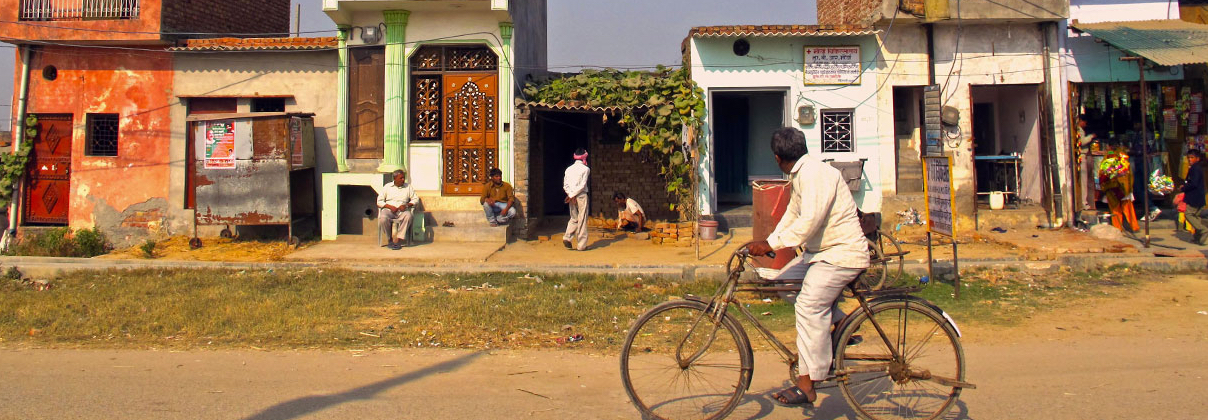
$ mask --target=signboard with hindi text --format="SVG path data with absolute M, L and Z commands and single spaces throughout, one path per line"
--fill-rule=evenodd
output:
M 204 169 L 235 169 L 235 120 L 210 121 L 205 128 L 205 144 Z
M 926 204 L 928 231 L 952 237 L 954 220 L 953 215 L 952 190 L 952 161 L 950 156 L 924 157 L 924 185 L 926 193 Z
M 860 84 L 862 64 L 859 46 L 805 46 L 804 51 L 804 64 L 803 81 L 805 85 L 849 85 Z

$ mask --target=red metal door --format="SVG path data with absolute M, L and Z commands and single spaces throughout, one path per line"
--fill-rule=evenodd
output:
M 70 190 L 70 173 L 72 142 L 72 114 L 37 114 L 36 135 L 32 141 L 33 147 L 26 175 L 25 193 L 23 199 L 24 223 L 31 224 L 67 225 Z
M 445 94 L 444 121 L 445 126 L 443 144 L 444 167 L 443 194 L 448 195 L 479 195 L 487 178 L 487 171 L 497 164 L 498 142 L 496 128 L 497 76 L 493 73 L 444 74 L 444 90 Z

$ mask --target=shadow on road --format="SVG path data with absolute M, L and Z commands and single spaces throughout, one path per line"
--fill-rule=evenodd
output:
M 277 420 L 297 418 L 334 406 L 353 401 L 371 399 L 378 393 L 402 384 L 425 377 L 432 374 L 455 370 L 471 362 L 484 353 L 478 352 L 465 355 L 418 370 L 395 377 L 366 385 L 337 394 L 318 396 L 309 396 L 279 403 L 247 418 L 244 420 Z

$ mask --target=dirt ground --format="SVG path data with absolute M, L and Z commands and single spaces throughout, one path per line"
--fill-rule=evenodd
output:
M 622 388 L 615 354 L 544 350 L 500 351 L 355 349 L 350 351 L 85 351 L 4 347 L 0 342 L 0 364 L 11 372 L 0 384 L 0 419 L 117 418 L 176 419 L 209 418 L 281 419 L 292 418 L 323 419 L 355 418 L 376 419 L 475 418 L 486 419 L 626 419 L 639 417 Z M 1201 419 L 1208 405 L 1202 395 L 1208 366 L 1202 355 L 1208 342 L 1208 279 L 1202 274 L 1156 277 L 1141 285 L 1126 287 L 1033 317 L 1017 327 L 994 327 L 970 323 L 962 324 L 969 380 L 979 388 L 966 390 L 946 419 L 1180 419 Z M 758 353 L 752 386 L 731 419 L 856 419 L 836 387 L 823 388 L 816 408 L 785 408 L 772 403 L 769 394 L 787 385 L 785 370 L 773 354 Z
M 750 237 L 742 234 L 719 234 L 716 241 L 701 243 L 698 260 L 696 248 L 654 244 L 649 240 L 635 239 L 623 234 L 615 235 L 613 231 L 595 228 L 590 229 L 588 248 L 583 252 L 567 250 L 562 242 L 561 227 L 542 227 L 537 233 L 541 236 L 551 236 L 548 241 L 517 241 L 491 256 L 486 262 L 549 264 L 612 265 L 663 265 L 688 264 L 723 264 L 733 251 L 743 244 L 750 241 Z
M 157 243 L 154 249 L 154 258 L 159 259 L 194 261 L 266 262 L 283 260 L 285 256 L 296 250 L 282 241 L 261 241 L 224 238 L 202 238 L 203 246 L 198 249 L 191 249 L 188 243 L 190 237 L 178 236 Z M 98 258 L 113 259 L 146 259 L 146 256 L 140 245 L 114 251 Z M 300 248 L 307 247 L 305 242 Z

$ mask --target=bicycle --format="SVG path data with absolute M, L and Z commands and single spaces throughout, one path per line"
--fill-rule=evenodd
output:
M 861 277 L 868 288 L 872 290 L 879 290 L 888 285 L 896 285 L 902 283 L 905 278 L 904 267 L 904 257 L 910 252 L 902 250 L 901 243 L 891 234 L 880 229 L 880 213 L 868 213 L 858 212 L 858 216 L 866 238 L 869 242 L 870 266 Z
M 801 282 L 741 278 L 750 257 L 745 245 L 733 253 L 727 263 L 728 278 L 709 300 L 694 296 L 657 305 L 639 317 L 628 332 L 621 355 L 620 365 L 624 387 L 635 406 L 650 419 L 722 419 L 738 407 L 752 379 L 754 358 L 749 339 L 735 312 L 741 315 L 765 337 L 788 367 L 790 383 L 797 381 L 797 355 L 754 317 L 736 297 L 736 292 L 766 292 L 799 291 Z M 922 290 L 925 284 L 874 291 L 859 285 L 859 277 L 846 287 L 859 303 L 859 308 L 844 317 L 831 334 L 835 345 L 831 374 L 825 381 L 836 381 L 847 402 L 860 417 L 869 420 L 896 419 L 934 419 L 949 411 L 963 388 L 977 388 L 965 380 L 965 364 L 959 329 L 951 318 L 932 303 L 909 294 Z M 864 339 L 858 334 L 862 329 L 878 339 Z

